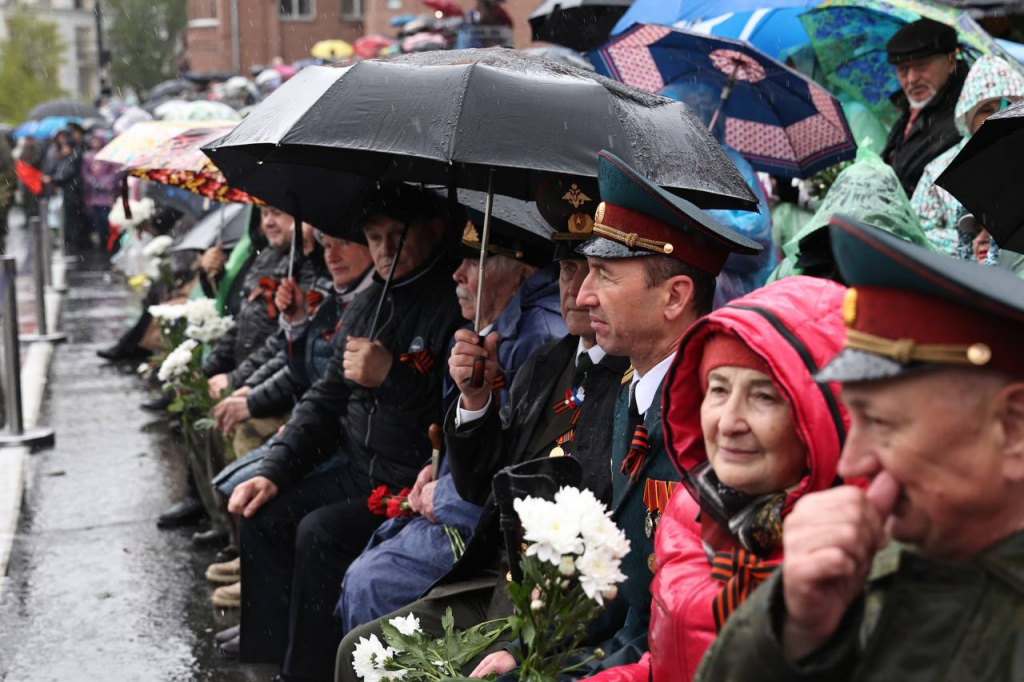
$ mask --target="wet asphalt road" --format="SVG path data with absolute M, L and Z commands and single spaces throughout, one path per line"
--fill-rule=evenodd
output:
M 267 680 L 278 670 L 265 666 L 243 666 L 220 658 L 213 648 L 213 633 L 237 622 L 237 612 L 216 610 L 210 603 L 211 589 L 202 577 L 216 550 L 194 550 L 189 540 L 194 529 L 159 531 L 155 523 L 159 513 L 180 495 L 184 486 L 184 459 L 166 424 L 138 407 L 149 395 L 133 367 L 106 364 L 94 352 L 112 343 L 137 317 L 140 305 L 124 284 L 110 282 L 102 256 L 91 254 L 71 267 L 61 327 L 72 339 L 56 351 L 40 423 L 56 428 L 57 448 L 31 456 L 18 534 L 13 545 L 7 582 L 0 597 L 0 680 L 11 682 L 249 680 Z

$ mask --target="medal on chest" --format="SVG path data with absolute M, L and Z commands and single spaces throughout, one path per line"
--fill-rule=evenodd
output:
M 662 515 L 668 504 L 678 484 L 674 481 L 664 481 L 652 479 L 646 479 L 643 500 L 646 510 L 644 529 L 647 538 L 652 538 Z

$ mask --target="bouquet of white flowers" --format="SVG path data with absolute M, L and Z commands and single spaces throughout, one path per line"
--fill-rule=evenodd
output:
M 620 570 L 621 560 L 629 552 L 629 541 L 611 519 L 606 507 L 588 490 L 564 487 L 556 493 L 554 501 L 528 497 L 515 500 L 514 504 L 527 546 L 520 562 L 523 579 L 521 583 L 510 583 L 507 588 L 517 613 L 510 620 L 514 633 L 519 634 L 521 643 L 519 654 L 521 680 L 552 680 L 604 654 L 596 649 L 588 655 L 580 648 L 589 626 L 601 612 L 605 601 L 616 597 L 618 583 L 627 578 Z

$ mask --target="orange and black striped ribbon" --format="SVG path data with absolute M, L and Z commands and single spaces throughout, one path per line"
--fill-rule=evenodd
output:
M 730 614 L 737 609 L 755 588 L 768 578 L 777 566 L 777 562 L 769 562 L 744 549 L 737 549 L 730 551 L 717 552 L 712 560 L 712 578 L 726 584 L 717 596 L 712 605 L 716 631 L 720 631 Z
M 323 295 L 320 291 L 314 290 L 306 291 L 305 297 L 307 306 L 307 310 L 311 312 L 318 308 L 324 299 Z
M 250 296 L 250 301 L 261 296 L 264 298 L 267 308 L 267 314 L 270 319 L 276 319 L 278 311 L 274 302 L 274 295 L 279 285 L 278 281 L 271 278 L 263 277 L 258 280 L 258 287 Z
M 422 375 L 428 375 L 434 365 L 434 361 L 428 350 L 422 350 L 414 353 L 406 353 L 399 356 L 399 361 L 409 366 Z
M 643 501 L 648 511 L 652 513 L 663 514 L 665 511 L 678 483 L 674 481 L 667 481 L 652 479 L 645 480 L 645 487 Z
M 507 379 L 503 372 L 498 372 L 492 380 L 491 384 L 491 388 L 492 392 L 496 392 L 506 388 L 508 384 Z
M 630 448 L 620 467 L 620 473 L 629 477 L 630 482 L 638 477 L 650 448 L 648 437 L 648 429 L 642 424 L 637 425 L 631 441 Z

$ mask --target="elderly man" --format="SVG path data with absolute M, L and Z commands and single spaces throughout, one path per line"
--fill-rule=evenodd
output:
M 866 481 L 866 488 L 848 485 L 805 496 L 785 520 L 783 567 L 732 616 L 702 664 L 700 680 L 1024 680 L 1024 532 L 1024 365 L 1019 348 L 1024 335 L 1024 284 L 1009 274 L 931 254 L 872 227 L 836 217 L 831 228 L 833 249 L 841 272 L 851 285 L 842 312 L 848 328 L 846 347 L 819 375 L 820 381 L 843 383 L 842 397 L 852 420 L 838 472 L 846 479 Z
M 419 516 L 389 520 L 379 529 L 367 548 L 346 573 L 337 612 L 345 630 L 375 619 L 412 602 L 451 569 L 457 558 L 453 550 L 452 532 L 458 533 L 463 543 L 469 540 L 482 512 L 474 496 L 464 499 L 458 492 L 446 456 L 435 481 L 431 465 L 425 466 L 409 496 L 410 507 Z M 489 245 L 490 255 L 485 270 L 480 322 L 489 347 L 496 352 L 501 375 L 478 389 L 453 385 L 452 392 L 475 390 L 491 399 L 496 395 L 499 406 L 507 403 L 508 387 L 525 361 L 550 340 L 564 336 L 566 329 L 559 309 L 559 285 L 551 264 L 549 240 L 525 240 L 528 234 L 502 221 L 493 221 Z M 472 321 L 475 317 L 480 243 L 476 226 L 469 222 L 462 237 L 462 263 L 453 275 L 463 317 Z M 471 329 L 457 331 L 455 339 L 471 339 L 475 347 L 478 337 Z M 329 652 L 333 656 L 338 646 L 336 641 Z
M 324 377 L 308 389 L 254 477 L 235 488 L 228 509 L 243 516 L 239 526 L 242 586 L 241 659 L 247 662 L 284 662 L 282 677 L 302 679 L 329 676 L 333 661 L 332 650 L 323 661 L 306 653 L 324 649 L 323 641 L 337 642 L 341 636 L 331 618 L 337 588 L 350 562 L 358 555 L 382 519 L 369 511 L 366 501 L 374 487 L 384 485 L 395 490 L 412 485 L 424 461 L 430 459 L 429 425 L 439 421 L 443 355 L 460 319 L 454 291 L 440 255 L 444 224 L 439 203 L 434 196 L 406 185 L 387 185 L 376 192 L 362 209 L 358 222 L 366 237 L 375 270 L 374 283 L 351 303 L 341 319 L 345 334 L 335 334 L 335 352 Z M 384 281 L 393 265 L 394 277 L 378 321 L 375 338 L 369 338 Z M 305 476 L 340 450 L 343 455 L 315 475 Z M 406 234 L 400 256 L 396 254 L 402 235 Z
M 937 156 L 958 142 L 961 136 L 954 123 L 954 110 L 968 71 L 966 64 L 957 57 L 957 32 L 951 27 L 930 19 L 920 19 L 901 28 L 887 43 L 888 62 L 894 66 L 902 91 L 897 103 L 905 111 L 889 133 L 882 157 L 895 171 L 907 196 L 912 196 L 926 165 Z

